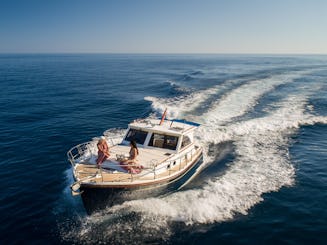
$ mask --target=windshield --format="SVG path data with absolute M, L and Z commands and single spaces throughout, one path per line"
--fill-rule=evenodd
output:
M 127 141 L 132 141 L 132 140 L 136 141 L 137 144 L 139 144 L 143 145 L 145 141 L 147 134 L 147 132 L 135 129 L 130 129 L 127 134 L 124 140 Z

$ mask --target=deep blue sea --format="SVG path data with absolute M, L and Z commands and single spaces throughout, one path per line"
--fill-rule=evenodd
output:
M 241 244 L 327 244 L 327 56 L 227 55 L 184 55 L 70 54 L 4 55 L 0 56 L 0 165 L 0 244 Z M 104 206 L 102 211 L 89 216 L 85 212 L 79 195 L 72 198 L 69 187 L 73 181 L 71 168 L 65 153 L 73 146 L 100 136 L 107 130 L 113 135 L 120 135 L 131 120 L 161 115 L 166 107 L 170 118 L 183 118 L 202 123 L 196 136 L 205 149 L 203 171 L 183 189 L 170 195 L 126 202 L 110 208 Z

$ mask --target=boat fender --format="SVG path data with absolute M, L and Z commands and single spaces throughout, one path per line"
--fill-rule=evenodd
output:
M 75 183 L 71 185 L 71 189 L 73 192 L 77 192 L 80 188 L 80 183 L 76 182 Z

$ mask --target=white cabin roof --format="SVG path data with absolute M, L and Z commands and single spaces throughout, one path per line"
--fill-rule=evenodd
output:
M 140 120 L 136 120 L 129 124 L 130 129 L 131 128 L 138 129 L 142 129 L 145 131 L 157 132 L 158 133 L 160 132 L 165 134 L 174 135 L 178 136 L 183 135 L 197 128 L 197 126 L 195 125 L 190 124 L 181 122 L 177 122 L 173 120 L 164 120 L 161 126 L 159 124 L 161 120 L 157 119 L 142 119 Z

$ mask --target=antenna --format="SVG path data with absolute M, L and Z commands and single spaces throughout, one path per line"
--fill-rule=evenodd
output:
M 174 121 L 175 120 L 171 120 L 170 128 L 171 128 Z

